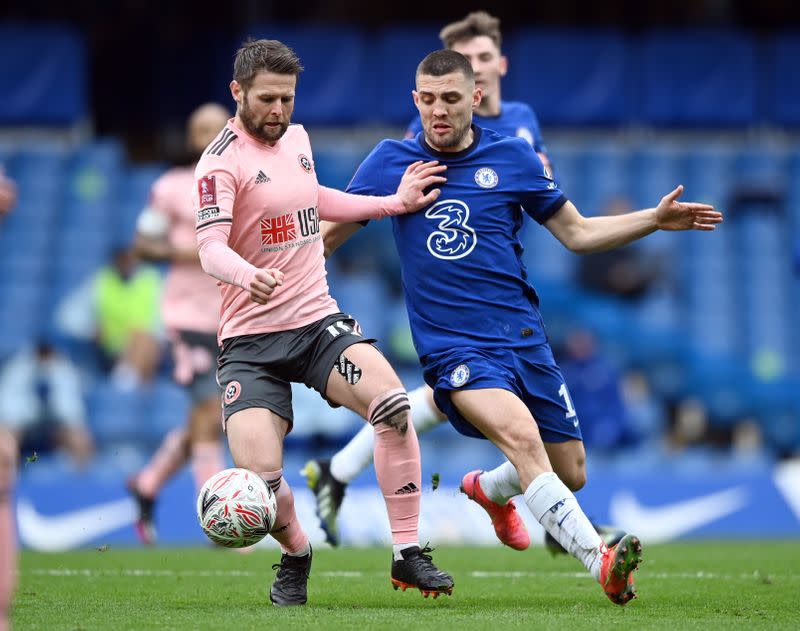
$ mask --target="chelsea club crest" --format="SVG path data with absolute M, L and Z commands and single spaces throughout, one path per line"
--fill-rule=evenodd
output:
M 475 181 L 481 188 L 490 189 L 497 186 L 499 179 L 498 175 L 492 168 L 484 167 L 477 170 L 474 176 Z
M 460 364 L 453 370 L 450 376 L 450 381 L 452 386 L 457 387 L 463 386 L 469 379 L 470 374 L 470 370 L 466 364 Z

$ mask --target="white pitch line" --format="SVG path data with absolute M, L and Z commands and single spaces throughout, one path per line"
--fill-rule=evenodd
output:
M 190 577 L 250 577 L 262 575 L 268 571 L 260 572 L 232 570 L 158 570 L 142 569 L 108 570 L 80 569 L 59 568 L 57 569 L 36 569 L 20 573 L 41 576 L 66 577 Z M 698 571 L 699 572 L 645 572 L 643 576 L 648 579 L 681 580 L 687 579 L 704 580 L 800 580 L 800 574 L 763 574 L 758 572 L 735 574 Z M 586 572 L 498 571 L 474 571 L 469 573 L 470 577 L 482 579 L 505 578 L 565 578 L 588 579 L 592 577 Z M 383 576 L 383 572 L 339 571 L 315 571 L 316 576 L 338 578 L 359 578 L 370 575 Z
M 257 576 L 264 573 L 250 571 L 228 570 L 183 570 L 179 571 L 167 570 L 134 569 L 120 570 L 104 570 L 60 568 L 56 569 L 35 569 L 28 572 L 19 572 L 23 574 L 29 574 L 43 576 L 66 577 L 96 577 L 100 576 L 109 577 L 246 577 Z M 363 576 L 363 572 L 355 571 L 323 571 L 314 573 L 322 577 L 355 578 Z

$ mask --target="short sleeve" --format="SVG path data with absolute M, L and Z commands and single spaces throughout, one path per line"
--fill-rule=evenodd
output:
M 387 185 L 387 179 L 385 170 L 383 167 L 385 151 L 385 141 L 380 143 L 373 150 L 364 160 L 359 167 L 347 187 L 346 192 L 356 194 L 365 195 L 384 196 L 396 192 Z
M 520 201 L 525 210 L 533 219 L 542 224 L 552 217 L 568 200 L 543 165 L 540 159 L 532 147 L 523 141 L 515 143 L 520 155 L 517 162 L 522 170 L 518 173 Z

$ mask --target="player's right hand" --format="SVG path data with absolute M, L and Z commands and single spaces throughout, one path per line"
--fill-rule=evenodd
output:
M 257 270 L 253 279 L 250 284 L 250 299 L 259 304 L 266 304 L 272 294 L 273 294 L 277 287 L 283 284 L 284 276 L 283 272 L 277 269 L 261 269 Z

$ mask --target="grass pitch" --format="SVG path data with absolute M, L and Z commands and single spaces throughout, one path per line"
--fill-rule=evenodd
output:
M 698 542 L 651 546 L 644 542 L 644 562 L 635 577 L 640 597 L 623 608 L 612 604 L 576 561 L 567 557 L 553 558 L 540 547 L 521 553 L 504 548 L 438 548 L 433 556 L 438 565 L 455 575 L 454 596 L 426 600 L 417 592 L 395 592 L 389 582 L 389 549 L 316 549 L 306 608 L 279 609 L 269 605 L 267 591 L 274 575 L 270 565 L 278 560 L 278 551 L 264 549 L 245 556 L 220 549 L 94 549 L 60 554 L 22 553 L 19 585 L 12 617 L 12 629 L 116 630 L 177 629 L 183 630 L 342 629 L 442 630 L 493 629 L 668 629 L 672 631 L 687 629 L 800 629 L 800 542 Z

